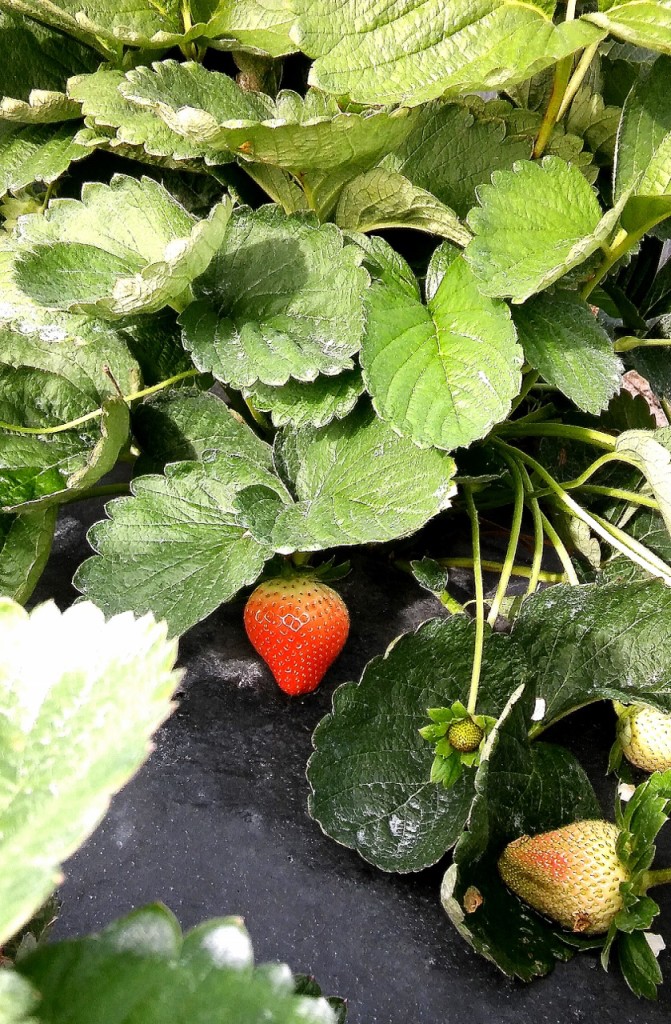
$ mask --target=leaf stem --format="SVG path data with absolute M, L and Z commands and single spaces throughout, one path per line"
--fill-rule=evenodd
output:
M 632 336 L 627 336 L 616 340 L 614 344 L 614 351 L 618 353 L 624 353 L 639 348 L 667 347 L 671 347 L 671 339 L 665 338 L 642 339 Z
M 611 451 L 615 451 L 616 441 L 612 435 L 590 428 L 554 422 L 546 423 L 533 423 L 518 421 L 511 421 L 496 427 L 494 433 L 500 437 L 544 437 L 551 436 L 575 440 Z
M 527 590 L 528 595 L 534 593 L 538 585 L 542 562 L 544 533 L 543 528 L 542 515 L 538 501 L 534 494 L 534 488 L 523 461 L 519 461 L 519 465 L 525 492 L 525 501 L 531 512 L 534 529 L 534 553 L 532 563 L 532 569 Z
M 518 547 L 524 507 L 524 488 L 522 476 L 517 462 L 506 453 L 501 453 L 504 460 L 508 466 L 513 484 L 514 494 L 514 506 L 511 527 L 510 538 L 495 595 L 490 607 L 487 623 L 493 627 L 498 617 L 501 604 L 506 594 L 513 568 Z
M 627 252 L 631 248 L 636 245 L 639 241 L 653 225 L 647 224 L 644 227 L 630 234 L 623 228 L 618 231 L 612 243 L 604 247 L 604 260 L 594 276 L 584 286 L 580 294 L 582 299 L 586 300 L 592 292 L 614 266 Z
M 566 113 L 582 84 L 600 44 L 600 40 L 589 46 L 585 49 L 573 74 L 569 82 L 557 115 L 557 121 L 561 120 Z
M 565 545 L 549 519 L 543 512 L 541 514 L 544 531 L 550 542 L 553 546 L 557 555 L 563 566 L 567 580 L 573 586 L 579 585 L 579 579 L 567 549 Z
M 452 557 L 454 558 L 437 559 L 438 563 L 448 568 L 456 568 L 473 569 L 474 565 L 473 559 L 465 557 Z M 565 575 L 561 573 L 555 573 L 541 570 L 538 575 L 539 580 L 549 583 L 560 583 L 565 581 Z M 480 563 L 483 571 L 495 573 L 501 573 L 504 567 L 504 562 L 482 559 Z M 531 567 L 513 563 L 511 567 L 511 575 L 523 578 L 530 579 L 532 572 Z
M 130 494 L 130 487 L 128 483 L 114 483 L 112 484 L 95 486 L 75 494 L 65 500 L 62 504 L 66 504 L 110 496 L 125 496 Z
M 569 81 L 573 60 L 571 55 L 559 61 L 556 65 L 553 86 L 546 110 L 533 147 L 532 158 L 537 159 L 541 157 L 549 141 L 554 130 Z
M 469 715 L 473 715 L 476 709 L 482 662 L 484 639 L 484 592 L 480 543 L 480 535 L 477 510 L 473 499 L 472 488 L 468 485 L 464 485 L 464 493 L 467 510 L 471 524 L 476 607 L 476 619 L 475 645 L 472 666 L 472 673 L 467 708 Z
M 72 421 L 52 427 L 28 427 L 7 423 L 0 420 L 0 429 L 8 430 L 19 434 L 40 435 L 50 435 L 73 429 L 102 415 L 104 409 L 100 407 Z M 127 404 L 131 402 L 158 392 L 186 378 L 200 375 L 201 371 L 194 369 L 183 372 L 149 387 L 122 397 Z
M 642 892 L 645 893 L 650 888 L 661 885 L 669 884 L 671 881 L 671 867 L 664 869 L 659 869 L 644 871 L 642 879 Z
M 511 405 L 511 413 L 515 411 L 527 396 L 530 391 L 535 385 L 539 378 L 539 374 L 537 371 L 533 370 L 527 373 L 523 379 L 521 389 L 519 394 L 513 401 Z

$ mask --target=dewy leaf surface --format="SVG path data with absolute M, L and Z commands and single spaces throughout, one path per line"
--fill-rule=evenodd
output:
M 149 466 L 170 462 L 163 475 L 141 475 L 132 482 L 133 497 L 114 500 L 106 508 L 111 519 L 95 524 L 88 538 L 99 555 L 84 562 L 75 578 L 76 585 L 109 613 L 132 606 L 136 612 L 150 610 L 167 621 L 171 634 L 180 634 L 235 595 L 240 588 L 255 581 L 271 552 L 268 546 L 255 540 L 240 524 L 234 509 L 236 493 L 246 487 L 263 486 L 289 501 L 289 495 L 272 468 L 271 449 L 231 415 L 224 403 L 214 396 L 190 393 L 164 397 L 134 415 L 137 431 L 161 440 L 144 457 Z M 175 461 L 196 458 L 203 461 Z
M 536 728 L 543 728 L 577 708 L 596 700 L 619 700 L 625 703 L 644 702 L 666 711 L 671 711 L 671 591 L 660 580 L 577 586 L 558 585 L 525 600 L 513 631 L 513 639 L 537 683 L 538 695 L 547 702 L 543 719 Z
M 478 190 L 479 207 L 469 213 L 468 223 L 475 236 L 468 246 L 465 255 L 485 294 L 512 298 L 513 302 L 522 302 L 536 292 L 541 291 L 587 259 L 597 249 L 614 228 L 619 212 L 616 208 L 602 217 L 596 194 L 576 167 L 557 157 L 545 157 L 541 164 L 520 160 L 511 171 L 494 171 L 491 184 L 481 185 Z
M 79 105 L 66 97 L 64 93 L 67 80 L 71 75 L 95 70 L 99 56 L 73 39 L 69 39 L 47 27 L 18 15 L 0 11 L 0 52 L 7 55 L 0 66 L 0 119 L 10 119 L 25 123 L 52 122 L 80 117 Z
M 23 218 L 20 225 L 20 251 L 13 266 L 16 281 L 25 294 L 48 308 L 81 311 L 112 318 L 139 312 L 154 312 L 169 304 L 183 302 L 193 280 L 207 268 L 226 231 L 232 205 L 227 196 L 213 208 L 207 220 L 197 221 L 159 184 L 151 179 L 114 175 L 110 185 L 86 183 L 82 190 L 82 200 L 55 200 L 44 214 Z
M 346 683 L 334 693 L 332 712 L 319 723 L 313 738 L 315 751 L 308 765 L 308 778 L 311 786 L 310 811 L 326 833 L 340 843 L 354 849 L 367 860 L 386 871 L 417 871 L 437 861 L 453 845 L 466 822 L 474 794 L 474 772 L 465 771 L 452 790 L 429 781 L 434 751 L 417 731 L 428 721 L 427 708 L 449 706 L 457 699 L 464 701 L 468 697 L 475 628 L 464 615 L 446 619 L 434 619 L 398 639 L 384 655 L 369 662 L 359 683 Z M 498 717 L 517 678 L 519 665 L 511 658 L 507 637 L 487 631 L 479 711 Z
M 42 605 L 29 615 L 10 600 L 0 601 L 0 686 L 3 714 L 0 724 L 3 758 L 0 806 L 1 867 L 0 876 L 0 943 L 12 936 L 43 903 L 60 879 L 59 865 L 79 847 L 106 811 L 110 798 L 133 774 L 148 755 L 150 736 L 170 712 L 172 695 L 181 676 L 173 670 L 177 646 L 166 642 L 164 626 L 147 617 L 137 622 L 130 613 L 106 623 L 100 610 L 86 602 L 61 614 L 53 603 Z
M 367 404 L 362 404 L 343 421 L 335 421 L 323 429 L 304 428 L 295 431 L 288 428 L 275 440 L 275 461 L 292 483 L 295 502 L 283 504 L 276 495 L 264 495 L 274 506 L 269 520 L 262 512 L 262 521 L 257 520 L 258 495 L 255 488 L 238 498 L 238 507 L 245 512 L 251 530 L 278 552 L 287 554 L 299 550 L 320 550 L 342 545 L 382 542 L 412 534 L 439 512 L 448 507 L 456 489 L 451 481 L 456 468 L 452 459 L 444 453 L 431 449 L 422 451 L 377 417 Z M 414 486 L 418 478 L 422 478 L 422 488 Z
M 346 94 L 358 103 L 390 103 L 419 104 L 443 95 L 497 89 L 519 82 L 601 37 L 603 31 L 581 20 L 555 26 L 539 7 L 497 0 L 479 0 L 476 4 L 455 0 L 447 6 L 439 0 L 405 0 L 401 3 L 378 0 L 298 0 L 298 19 L 291 33 L 298 46 L 311 57 L 317 57 L 310 73 L 310 84 L 334 95 Z
M 413 228 L 446 238 L 460 245 L 466 245 L 471 235 L 453 211 L 429 192 L 415 186 L 401 174 L 381 168 L 375 168 L 351 180 L 341 192 L 334 218 L 340 228 L 356 231 L 367 232 L 388 228 Z
M 626 43 L 652 50 L 671 53 L 671 0 L 632 0 L 621 4 L 599 4 L 603 9 L 584 16 L 584 20 L 590 22 Z
M 305 98 L 292 91 L 283 90 L 275 101 L 263 93 L 244 92 L 230 76 L 207 70 L 200 64 L 165 61 L 128 72 L 120 90 L 130 101 L 155 111 L 173 131 L 228 154 L 235 154 L 248 161 L 266 163 L 300 173 L 317 170 L 328 170 L 343 164 L 354 164 L 352 175 L 373 165 L 380 157 L 400 144 L 411 128 L 413 115 L 405 109 L 395 111 L 371 110 L 361 113 L 341 112 L 336 100 L 310 89 Z
M 314 381 L 320 372 L 331 376 L 354 366 L 352 356 L 358 351 L 363 331 L 363 297 L 369 280 L 367 272 L 360 266 L 363 256 L 357 246 L 345 246 L 343 236 L 333 224 L 318 225 L 312 216 L 285 215 L 279 207 L 266 207 L 253 211 L 245 208 L 235 211 L 223 243 L 205 275 L 196 283 L 196 301 L 181 315 L 185 343 L 199 369 L 211 371 L 220 381 L 248 389 L 258 381 L 277 387 L 290 379 Z
M 476 794 L 467 828 L 455 849 L 454 864 L 448 870 L 441 886 L 441 900 L 450 919 L 465 940 L 506 974 L 528 981 L 551 971 L 557 960 L 568 960 L 582 940 L 565 932 L 535 912 L 506 888 L 498 873 L 497 862 L 507 843 L 524 834 L 532 835 L 565 825 L 577 819 L 601 818 L 599 805 L 587 776 L 574 756 L 561 746 L 528 742 L 529 719 L 533 705 L 533 688 L 526 694 L 515 693 L 491 736 L 475 781 Z
M 90 150 L 76 142 L 77 126 L 69 122 L 55 126 L 48 124 L 23 124 L 13 121 L 0 121 L 0 197 L 10 191 L 15 192 L 34 183 L 50 184 L 59 178 L 68 168 L 72 162 L 84 158 Z
M 366 332 L 361 356 L 364 378 L 378 413 L 399 431 L 421 446 L 432 445 L 449 451 L 483 437 L 494 424 L 506 418 L 521 381 L 522 352 L 516 341 L 516 332 L 505 303 L 484 296 L 472 272 L 460 254 L 446 243 L 434 256 L 433 263 L 443 255 L 447 261 L 440 284 L 426 306 L 405 291 L 383 282 L 374 282 L 367 297 Z
M 595 415 L 604 410 L 621 386 L 622 367 L 609 336 L 597 321 L 588 306 L 573 293 L 556 291 L 535 296 L 522 305 L 513 309 L 513 318 L 526 361 L 539 372 L 546 382 L 557 387 L 579 408 Z
M 297 991 L 299 981 L 284 964 L 254 966 L 252 943 L 240 917 L 227 917 L 204 922 L 183 936 L 178 923 L 166 908 L 155 904 L 133 912 L 95 936 L 52 944 L 22 959 L 16 975 L 30 980 L 41 997 L 32 1020 L 40 1024 L 89 1024 L 90 1009 L 93 1004 L 104 1024 L 130 1024 L 132 1019 L 147 1024 L 208 1024 L 215 1020 L 247 1024 L 336 1024 L 336 1016 L 325 997 Z
M 10 515 L 0 514 L 0 595 L 10 598 L 20 603 L 25 603 L 31 595 L 44 569 L 50 553 L 52 544 L 57 512 L 56 506 L 19 515 Z

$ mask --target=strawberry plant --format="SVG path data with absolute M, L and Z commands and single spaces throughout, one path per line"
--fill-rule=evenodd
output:
M 308 772 L 311 813 L 325 832 L 385 871 L 418 871 L 455 847 L 442 898 L 460 932 L 507 973 L 530 980 L 582 945 L 612 947 L 616 937 L 573 935 L 524 904 L 503 885 L 496 866 L 507 843 L 604 816 L 574 755 L 537 738 L 554 723 L 593 701 L 613 701 L 622 710 L 612 767 L 665 768 L 658 756 L 642 757 L 645 718 L 671 713 L 671 248 L 671 9 L 668 0 L 449 3 L 333 0 L 135 0 L 0 0 L 0 109 L 0 591 L 24 604 L 47 562 L 59 508 L 72 501 L 110 498 L 73 582 L 107 614 L 152 612 L 176 639 L 227 601 L 246 601 L 249 636 L 289 694 L 313 690 L 346 641 L 347 609 L 330 589 L 324 646 L 314 649 L 305 605 L 257 609 L 258 594 L 323 588 L 351 548 L 363 545 L 437 596 L 436 616 L 371 660 L 359 680 L 335 691 L 332 712 L 318 725 Z M 660 974 L 642 949 L 639 923 L 651 917 L 643 888 L 627 890 L 639 867 L 632 862 L 618 892 L 619 962 L 637 994 L 653 995 Z M 642 835 L 641 864 L 668 806 L 652 780 L 626 835 Z M 505 751 L 529 785 L 522 792 L 501 767 Z M 519 921 L 527 945 L 509 942 L 510 920 Z M 454 571 L 472 573 L 469 594 L 455 586 Z M 491 546 L 483 533 L 492 523 L 503 545 Z

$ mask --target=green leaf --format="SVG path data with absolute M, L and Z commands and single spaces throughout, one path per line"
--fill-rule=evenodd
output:
M 454 844 L 466 821 L 474 794 L 474 772 L 465 770 L 451 790 L 429 781 L 434 749 L 418 733 L 426 720 L 427 708 L 452 704 L 454 700 L 468 698 L 475 628 L 464 615 L 449 619 L 433 619 L 395 641 L 384 656 L 375 658 L 366 667 L 359 683 L 346 683 L 333 694 L 333 710 L 317 727 L 313 739 L 315 750 L 308 765 L 308 779 L 311 785 L 310 812 L 327 834 L 343 845 L 357 850 L 365 859 L 386 871 L 417 871 L 437 861 Z M 498 715 L 518 674 L 518 665 L 509 657 L 510 646 L 504 636 L 487 631 L 479 710 Z
M 48 308 L 64 310 L 74 309 L 113 318 L 133 313 L 157 311 L 166 305 L 183 302 L 193 280 L 206 270 L 225 233 L 233 204 L 227 197 L 215 206 L 206 220 L 196 221 L 160 184 L 149 178 L 138 179 L 116 174 L 109 185 L 91 182 L 84 185 L 81 202 L 67 199 L 53 201 L 45 215 L 27 217 L 21 220 L 19 242 L 24 249 L 15 260 L 15 279 L 24 293 Z
M 76 142 L 77 126 L 66 123 L 55 126 L 48 124 L 22 124 L 11 121 L 0 121 L 0 197 L 9 191 L 15 192 L 36 182 L 50 184 L 59 178 L 67 169 L 73 161 L 79 160 L 88 155 L 88 149 Z
M 113 500 L 106 508 L 110 519 L 96 524 L 89 533 L 89 542 L 99 556 L 86 560 L 75 574 L 75 586 L 109 614 L 130 608 L 137 613 L 149 611 L 166 620 L 171 635 L 181 634 L 257 579 L 271 551 L 241 528 L 231 506 L 236 490 L 271 476 L 243 457 L 233 460 L 224 455 L 217 460 L 206 464 L 179 462 L 166 466 L 165 476 L 139 476 L 131 482 L 132 497 Z
M 382 542 L 412 534 L 439 512 L 449 507 L 455 488 L 451 481 L 456 466 L 445 453 L 430 449 L 422 452 L 376 416 L 370 406 L 361 405 L 343 421 L 336 421 L 321 429 L 285 430 L 275 441 L 275 462 L 285 477 L 291 480 L 296 502 L 281 502 L 276 493 L 265 497 L 273 503 L 272 511 L 262 508 L 262 521 L 255 521 L 256 494 L 240 495 L 238 504 L 251 531 L 279 553 L 327 549 L 335 546 Z M 414 482 L 421 477 L 422 488 L 415 487 Z
M 258 92 L 245 92 L 227 75 L 207 70 L 201 64 L 164 61 L 149 68 L 130 70 L 120 88 L 126 99 L 155 111 L 174 132 L 198 141 L 204 140 L 214 149 L 237 155 L 250 162 L 268 163 L 297 173 L 329 169 L 352 163 L 355 169 L 366 169 L 401 142 L 410 129 L 413 120 L 408 111 L 371 110 L 363 113 L 342 112 L 336 101 L 310 89 L 305 98 L 290 90 L 281 91 L 276 100 Z
M 80 117 L 80 106 L 67 98 L 64 93 L 67 80 L 71 75 L 94 70 L 98 62 L 97 54 L 72 39 L 68 39 L 48 28 L 18 15 L 0 11 L 0 50 L 12 57 L 3 61 L 0 67 L 0 118 L 27 123 L 55 122 Z
M 102 68 L 95 73 L 71 78 L 68 83 L 68 95 L 81 106 L 89 128 L 105 132 L 113 130 L 107 143 L 113 150 L 127 147 L 140 148 L 151 157 L 168 158 L 176 164 L 204 160 L 206 164 L 222 164 L 233 158 L 229 155 L 215 150 L 204 141 L 194 138 L 188 138 L 174 131 L 150 109 L 129 102 L 122 94 L 119 87 L 126 79 L 121 71 Z M 78 138 L 84 145 L 86 137 L 83 132 Z
M 623 110 L 618 140 L 614 178 L 614 194 L 617 200 L 633 190 L 633 196 L 628 200 L 623 216 L 623 226 L 629 231 L 636 231 L 671 214 L 671 102 L 668 92 L 668 83 L 671 72 L 671 57 L 662 56 L 658 58 L 646 74 L 638 79 L 627 98 Z M 671 27 L 671 7 L 669 17 Z
M 513 309 L 513 318 L 526 361 L 539 372 L 546 382 L 559 388 L 578 408 L 595 415 L 604 410 L 621 386 L 622 365 L 605 330 L 600 325 L 587 305 L 573 293 L 556 291 L 535 296 L 522 305 Z
M 273 57 L 277 57 L 294 52 L 297 48 L 290 38 L 289 31 L 294 19 L 293 10 L 288 0 L 219 0 L 213 24 L 216 29 L 217 36 L 225 36 L 226 40 L 231 39 L 230 48 L 246 50 L 255 53 L 261 51 Z M 224 48 L 227 44 L 219 37 L 216 48 Z
M 279 964 L 254 966 L 252 944 L 240 918 L 228 917 L 205 922 L 183 936 L 174 915 L 158 904 L 135 911 L 93 937 L 52 944 L 22 960 L 11 977 L 22 976 L 32 983 L 40 996 L 35 1019 L 42 1024 L 89 1024 L 91 1006 L 95 1006 L 99 1019 L 107 1024 L 126 1024 L 133 1018 L 147 1024 L 206 1024 L 215 1020 L 235 1020 L 236 1024 L 257 1024 L 262 1020 L 268 1024 L 336 1024 L 337 1017 L 326 999 L 312 992 L 296 992 L 296 982 L 288 967 Z
M 220 456 L 228 457 L 234 462 L 257 467 L 262 474 L 273 474 L 272 448 L 263 441 L 216 395 L 183 388 L 179 391 L 160 394 L 138 406 L 133 413 L 133 432 L 142 450 L 138 466 L 139 473 L 162 471 L 166 463 L 188 461 L 210 462 Z
M 46 900 L 61 878 L 59 865 L 81 845 L 105 813 L 111 797 L 132 775 L 147 757 L 150 736 L 171 711 L 171 698 L 182 675 L 173 671 L 177 646 L 166 642 L 164 626 L 147 617 L 138 622 L 128 615 L 106 623 L 101 612 L 89 603 L 78 604 L 62 614 L 53 603 L 40 606 L 29 615 L 11 600 L 0 601 L 0 688 L 3 708 L 2 729 L 3 764 L 0 803 L 0 833 L 3 837 L 0 879 L 0 943 L 12 936 Z
M 671 54 L 671 0 L 630 0 L 620 4 L 604 4 L 604 9 L 584 16 L 584 20 L 590 22 L 619 39 L 636 46 Z
M 22 515 L 10 515 L 0 514 L 0 595 L 10 598 L 22 604 L 29 599 L 45 567 L 51 550 L 57 513 L 56 507 L 35 511 Z
M 493 425 L 505 418 L 520 387 L 522 356 L 508 308 L 503 303 L 484 296 L 470 269 L 456 250 L 445 243 L 434 258 L 442 261 L 444 273 L 427 306 L 393 285 L 374 283 L 367 296 L 367 323 L 361 358 L 364 378 L 378 413 L 420 446 L 432 445 L 449 451 L 483 437 Z
M 465 255 L 486 294 L 494 296 L 510 296 L 514 302 L 522 302 L 536 292 L 541 291 L 582 263 L 595 251 L 613 230 L 620 212 L 618 207 L 603 216 L 595 193 L 577 168 L 556 157 L 545 157 L 541 163 L 518 161 L 511 171 L 494 171 L 491 184 L 479 186 L 478 193 L 480 206 L 469 213 L 468 222 L 476 237 L 468 244 Z
M 314 381 L 320 372 L 331 376 L 354 366 L 352 358 L 360 346 L 363 329 L 363 297 L 369 276 L 360 265 L 363 256 L 357 247 L 344 245 L 343 236 L 333 224 L 318 225 L 312 216 L 284 214 L 278 207 L 267 206 L 253 212 L 245 208 L 235 211 L 224 242 L 195 288 L 197 300 L 181 315 L 185 343 L 197 367 L 236 387 L 249 388 L 258 381 L 278 387 L 291 379 Z
M 278 388 L 258 383 L 244 393 L 251 398 L 255 407 L 260 410 L 270 412 L 274 427 L 280 427 L 290 425 L 294 427 L 312 426 L 323 427 L 335 419 L 342 419 L 354 409 L 358 399 L 365 389 L 360 369 L 353 369 L 332 377 L 321 375 L 314 381 L 305 383 L 291 380 Z
M 424 557 L 420 560 L 412 560 L 410 564 L 413 576 L 422 588 L 436 595 L 440 595 L 447 590 L 449 578 L 448 570 L 443 567 L 436 561 L 428 557 Z
M 616 451 L 639 468 L 647 480 L 659 505 L 659 509 L 668 530 L 671 534 L 671 428 L 662 428 L 654 431 L 644 430 L 632 430 L 623 432 L 616 440 Z
M 507 975 L 529 981 L 552 970 L 556 960 L 568 960 L 572 955 L 571 945 L 581 942 L 534 912 L 506 888 L 498 873 L 497 862 L 507 843 L 524 834 L 532 835 L 565 825 L 577 819 L 601 817 L 599 806 L 587 777 L 575 757 L 562 747 L 541 743 L 530 744 L 528 737 L 529 719 L 533 703 L 533 693 L 516 690 L 488 742 L 475 782 L 476 794 L 467 828 L 456 847 L 453 864 L 448 870 L 442 883 L 441 898 L 444 908 L 463 938 Z
M 663 982 L 662 974 L 656 958 L 643 933 L 638 930 L 629 934 L 619 934 L 617 940 L 616 947 L 620 969 L 628 986 L 636 996 L 653 1000 L 657 999 L 657 986 Z
M 401 174 L 380 168 L 376 168 L 355 178 L 345 186 L 340 195 L 334 218 L 339 227 L 355 231 L 367 232 L 388 228 L 413 228 L 450 239 L 461 246 L 467 244 L 471 236 L 453 211 L 429 192 L 415 186 Z
M 513 628 L 513 641 L 537 682 L 539 696 L 546 704 L 543 719 L 533 727 L 538 732 L 577 708 L 597 700 L 615 700 L 648 703 L 664 711 L 671 711 L 671 591 L 659 580 L 641 582 L 555 586 L 526 600 Z
M 121 398 L 111 398 L 104 403 L 100 422 L 100 435 L 95 444 L 89 445 L 77 438 L 62 436 L 50 441 L 19 435 L 0 435 L 0 506 L 4 512 L 19 512 L 71 500 L 78 494 L 86 490 L 114 468 L 121 450 L 127 441 L 129 433 L 129 410 Z
M 334 95 L 348 94 L 357 103 L 400 103 L 414 105 L 448 94 L 500 89 L 521 81 L 601 37 L 601 32 L 583 20 L 557 25 L 537 6 L 524 6 L 503 0 L 485 0 L 475 8 L 464 0 L 456 0 L 447 8 L 437 0 L 411 0 L 396 8 L 375 0 L 343 0 L 302 0 L 291 36 L 306 54 L 317 58 L 310 72 L 310 84 Z
M 31 1013 L 38 1001 L 38 995 L 29 983 L 16 974 L 7 970 L 0 970 L 0 1024 L 35 1024 L 36 1020 Z

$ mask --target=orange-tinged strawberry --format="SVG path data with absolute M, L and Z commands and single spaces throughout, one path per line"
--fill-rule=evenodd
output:
M 572 931 L 592 935 L 606 932 L 615 916 L 623 907 L 619 884 L 630 879 L 627 870 L 618 857 L 615 846 L 620 832 L 616 825 L 603 820 L 583 820 L 533 837 L 523 836 L 507 845 L 498 862 L 499 871 L 505 884 L 533 908 Z
M 280 688 L 292 697 L 310 693 L 318 686 L 326 672 L 343 648 L 349 632 L 349 614 L 344 601 L 333 589 L 313 577 L 299 575 L 263 581 L 251 595 L 244 610 L 244 625 L 251 643 L 270 668 Z

